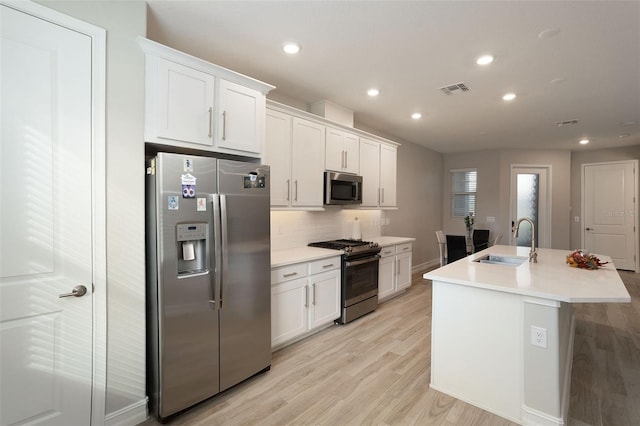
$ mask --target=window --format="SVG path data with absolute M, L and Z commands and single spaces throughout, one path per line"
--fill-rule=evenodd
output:
M 467 169 L 463 170 L 451 170 L 452 192 L 452 217 L 464 217 L 471 213 L 475 215 L 476 211 L 477 170 L 473 169 Z

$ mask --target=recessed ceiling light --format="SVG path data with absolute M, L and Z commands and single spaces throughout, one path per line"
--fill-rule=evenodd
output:
M 283 50 L 288 54 L 297 54 L 301 49 L 301 47 L 296 43 L 292 42 L 288 42 L 283 45 Z
M 416 112 L 411 115 L 411 117 L 412 119 L 417 120 L 421 118 L 422 116 L 422 114 L 418 112 Z
M 626 134 L 620 134 L 619 137 L 621 139 L 629 137 L 631 135 L 628 133 L 624 133 Z
M 589 143 L 590 141 L 587 139 L 583 139 L 578 142 L 582 145 L 585 145 Z
M 479 57 L 476 61 L 476 63 L 479 65 L 487 65 L 491 63 L 494 59 L 494 57 L 490 55 L 486 55 Z
M 628 122 L 624 122 L 623 121 L 622 126 L 632 126 L 638 123 L 635 121 L 626 121 Z
M 379 95 L 379 90 L 375 88 L 370 88 L 367 92 L 368 96 L 374 97 Z
M 516 94 L 514 93 L 507 93 L 501 98 L 506 101 L 511 101 L 515 99 L 516 98 Z
M 557 84 L 564 83 L 566 80 L 566 78 L 562 77 L 558 77 L 560 78 L 555 78 L 550 81 L 551 84 Z

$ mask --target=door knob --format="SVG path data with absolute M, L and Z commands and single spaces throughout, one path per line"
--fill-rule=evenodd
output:
M 586 230 L 588 231 L 593 230 L 595 229 L 587 227 Z
M 64 293 L 59 295 L 59 298 L 68 297 L 80 297 L 84 296 L 87 292 L 87 288 L 83 285 L 78 285 L 73 288 L 71 293 Z

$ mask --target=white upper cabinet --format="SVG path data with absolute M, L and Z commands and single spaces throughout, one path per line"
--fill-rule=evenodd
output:
M 264 121 L 266 93 L 274 87 L 146 39 L 140 38 L 140 43 L 146 54 L 145 99 L 145 141 L 153 143 L 253 157 L 261 157 L 264 149 Z
M 270 109 L 266 109 L 265 136 L 265 152 L 264 163 L 270 166 L 270 172 L 271 184 L 270 188 L 271 202 L 271 206 L 276 207 L 287 207 L 291 205 L 291 168 L 292 118 L 290 115 Z
M 264 163 L 271 166 L 271 207 L 278 209 L 301 210 L 324 210 L 324 170 L 362 175 L 363 179 L 362 207 L 371 208 L 396 208 L 396 176 L 397 144 L 355 129 L 340 128 L 339 124 L 307 112 L 269 100 L 266 109 Z
M 324 149 L 325 127 L 314 122 L 293 116 L 292 145 L 292 161 L 291 166 L 292 174 L 291 205 L 299 207 L 323 207 L 324 166 L 323 161 L 325 154 Z
M 327 170 L 357 174 L 359 173 L 359 152 L 360 138 L 356 135 L 334 128 L 326 127 L 325 160 L 325 169 Z
M 380 173 L 380 143 L 363 138 L 360 139 L 360 173 L 363 179 L 362 198 L 362 207 L 378 207 L 379 203 Z
M 147 104 L 147 116 L 145 131 L 148 140 L 160 143 L 170 143 L 176 141 L 196 144 L 213 147 L 213 118 L 215 78 L 211 75 L 161 58 L 155 58 L 147 61 L 147 74 L 151 77 L 155 76 L 156 84 L 152 87 L 148 87 L 147 93 L 156 97 Z
M 397 149 L 395 146 L 391 146 L 384 144 L 380 144 L 380 207 L 396 207 L 397 166 Z
M 218 112 L 217 141 L 218 147 L 258 154 L 262 153 L 263 149 L 264 118 L 265 110 L 265 97 L 258 91 L 224 80 L 219 80 L 219 88 L 220 100 Z
M 363 198 L 362 207 L 396 207 L 397 166 L 397 147 L 381 143 L 360 137 L 360 173 L 363 178 Z
M 271 207 L 311 210 L 318 210 L 323 208 L 324 145 L 325 135 L 325 127 L 314 122 L 297 117 L 267 107 L 266 114 L 266 147 L 264 159 L 264 163 L 270 165 L 271 187 Z

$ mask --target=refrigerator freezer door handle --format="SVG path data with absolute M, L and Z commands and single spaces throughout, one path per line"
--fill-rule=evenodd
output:
M 221 280 L 222 276 L 221 269 L 221 243 L 220 239 L 221 231 L 220 202 L 220 196 L 217 194 L 212 194 L 211 197 L 213 221 L 213 231 L 212 236 L 213 244 L 213 248 L 211 261 L 214 269 L 214 274 L 212 274 L 211 289 L 213 300 L 211 301 L 214 309 L 216 301 L 218 301 L 218 306 L 221 307 L 221 294 L 217 293 L 221 291 Z
M 219 257 L 221 258 L 221 263 L 220 286 L 220 291 L 219 308 L 222 309 L 223 305 L 223 297 L 225 280 L 226 273 L 228 269 L 228 235 L 227 231 L 228 227 L 227 208 L 227 204 L 226 195 L 222 194 L 220 196 L 220 207 L 221 229 L 219 234 L 221 241 L 221 249 Z

